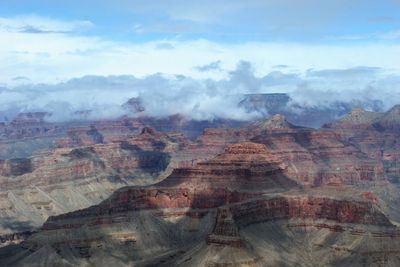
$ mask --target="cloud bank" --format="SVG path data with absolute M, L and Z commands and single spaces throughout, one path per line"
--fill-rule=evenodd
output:
M 50 120 L 61 121 L 76 119 L 82 119 L 77 112 L 91 110 L 90 115 L 85 119 L 94 119 L 115 118 L 126 114 L 134 116 L 121 106 L 129 99 L 133 97 L 139 97 L 146 110 L 142 115 L 161 117 L 179 113 L 195 120 L 205 119 L 224 118 L 243 120 L 258 118 L 265 115 L 257 112 L 249 113 L 237 107 L 244 94 L 269 93 L 288 93 L 292 99 L 292 106 L 299 105 L 303 107 L 328 107 L 338 102 L 351 103 L 365 103 L 378 100 L 382 109 L 388 109 L 397 103 L 400 98 L 400 76 L 375 67 L 358 67 L 346 69 L 329 69 L 321 70 L 311 69 L 304 72 L 290 71 L 273 71 L 260 76 L 255 69 L 254 65 L 246 61 L 240 61 L 233 70 L 229 71 L 225 78 L 217 79 L 198 79 L 182 75 L 170 75 L 159 73 L 142 77 L 137 77 L 129 75 L 120 76 L 86 76 L 55 84 L 26 84 L 10 88 L 0 88 L 0 113 L 5 114 L 30 111 L 46 111 L 52 113 Z M 211 61 L 210 66 L 216 65 Z
M 178 34 L 174 36 L 145 38 L 146 34 L 128 30 L 129 39 L 121 40 L 100 34 L 96 24 L 88 20 L 58 20 L 36 15 L 23 15 L 12 17 L 0 17 L 0 85 L 8 87 L 23 84 L 28 80 L 34 83 L 48 83 L 55 84 L 86 75 L 102 76 L 131 74 L 137 77 L 143 77 L 158 73 L 173 75 L 183 75 L 199 79 L 229 79 L 227 70 L 234 69 L 237 63 L 242 60 L 252 62 L 258 76 L 277 69 L 275 66 L 290 65 L 290 69 L 305 73 L 309 68 L 318 69 L 346 69 L 358 66 L 376 66 L 381 68 L 400 72 L 398 65 L 400 58 L 400 45 L 395 42 L 358 42 L 349 44 L 341 42 L 293 42 L 282 39 L 262 38 L 251 41 L 235 37 L 236 42 L 213 41 L 200 36 L 193 38 L 185 38 Z M 263 1 L 254 1 L 254 7 L 262 5 Z M 25 81 L 15 78 L 26 77 Z M 389 34 L 396 36 L 396 31 Z M 136 25 L 141 29 L 145 26 Z M 225 36 L 219 33 L 215 36 Z M 244 5 L 237 2 L 239 6 Z

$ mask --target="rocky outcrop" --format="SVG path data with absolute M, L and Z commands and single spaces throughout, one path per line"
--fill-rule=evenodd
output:
M 239 102 L 238 106 L 248 112 L 256 112 L 268 116 L 272 116 L 278 114 L 284 114 L 289 120 L 297 125 L 308 127 L 318 128 L 325 124 L 330 123 L 355 108 L 361 107 L 376 111 L 381 111 L 383 104 L 381 101 L 374 100 L 366 101 L 337 101 L 333 102 L 328 105 L 304 105 L 295 101 L 287 94 L 278 93 L 266 94 L 249 94 L 244 96 L 242 101 Z
M 385 113 L 379 119 L 373 123 L 373 127 L 377 130 L 381 132 L 382 131 L 398 131 L 400 128 L 400 105 L 396 105 L 393 107 Z
M 270 118 L 269 119 L 256 122 L 249 126 L 250 129 L 254 131 L 260 132 L 260 130 L 266 132 L 270 132 L 283 131 L 287 132 L 293 130 L 291 129 L 302 128 L 297 126 L 296 126 L 289 122 L 287 120 L 285 116 L 280 114 L 275 114 L 277 115 L 274 115 Z
M 23 175 L 29 173 L 31 173 L 33 170 L 32 162 L 30 158 L 13 158 L 15 159 L 5 160 L 0 160 L 0 176 L 8 176 L 6 177 L 13 176 L 18 176 Z
M 306 186 L 317 186 L 329 184 L 336 185 L 356 184 L 370 182 L 385 181 L 384 162 L 377 160 L 364 150 L 360 148 L 359 144 L 352 143 L 345 139 L 341 133 L 332 129 L 314 129 L 298 127 L 291 124 L 282 115 L 277 115 L 268 120 L 257 122 L 247 127 L 239 129 L 205 129 L 203 135 L 199 138 L 195 147 L 191 147 L 187 150 L 197 155 L 205 161 L 209 160 L 213 154 L 221 153 L 231 144 L 250 140 L 256 143 L 264 144 L 268 149 L 270 154 L 286 164 L 287 168 L 284 175 Z M 394 154 L 386 155 L 391 158 Z
M 34 232 L 27 231 L 25 232 L 19 232 L 15 233 L 7 234 L 0 235 L 0 247 L 3 247 L 12 244 L 18 244 L 22 242 L 31 236 Z
M 400 231 L 381 210 L 381 200 L 372 194 L 358 191 L 356 187 L 347 187 L 347 193 L 338 193 L 331 186 L 320 190 L 304 188 L 289 178 L 288 164 L 301 164 L 290 158 L 284 161 L 271 141 L 264 143 L 244 142 L 228 146 L 222 153 L 193 167 L 175 169 L 165 180 L 150 186 L 138 186 L 121 188 L 109 198 L 91 207 L 49 218 L 38 233 L 33 235 L 21 245 L 21 249 L 28 251 L 22 258 L 50 250 L 56 251 L 56 260 L 72 254 L 74 262 L 102 265 L 118 250 L 119 262 L 131 262 L 138 265 L 172 266 L 181 264 L 191 266 L 207 266 L 215 264 L 274 264 L 273 258 L 265 257 L 262 251 L 267 245 L 271 252 L 280 248 L 279 244 L 297 234 L 307 248 L 319 240 L 325 254 L 331 255 L 329 246 L 341 248 L 352 235 L 362 240 L 383 238 L 395 246 L 400 239 Z M 291 138 L 297 142 L 289 141 L 287 156 L 294 151 L 293 146 L 303 147 L 306 153 L 318 153 L 333 162 L 347 147 L 339 141 L 332 143 L 332 137 L 338 135 L 330 131 L 314 132 L 308 130 L 298 136 L 288 133 L 289 137 L 279 133 L 286 143 Z M 152 138 L 158 134 L 149 128 L 143 130 L 139 139 L 124 145 L 126 149 L 138 150 L 140 143 L 145 147 L 153 147 Z M 348 258 L 352 259 L 364 251 L 372 251 L 357 245 L 342 251 L 353 251 Z M 321 233 L 327 239 L 308 239 L 302 236 L 303 231 L 313 237 Z M 93 151 L 80 151 L 68 156 L 80 158 Z M 304 253 L 318 254 L 300 251 L 292 251 L 301 258 Z M 14 258 L 0 258 L 0 263 L 9 262 Z M 274 227 L 271 231 L 260 230 L 265 226 Z M 324 265 L 333 265 L 332 260 L 326 260 Z M 265 135 L 261 141 L 268 137 L 277 138 L 273 135 Z M 175 147 L 167 144 L 165 150 Z M 255 228 L 258 234 L 251 236 Z
M 325 125 L 323 126 L 326 128 L 330 128 L 341 134 L 344 138 L 349 139 L 355 136 L 361 132 L 371 127 L 371 125 L 380 119 L 383 115 L 383 113 L 377 112 L 373 112 L 367 111 L 361 108 L 354 108 L 347 114 L 342 118 L 338 120 Z
M 102 143 L 109 143 L 115 141 L 120 141 L 138 134 L 143 125 L 139 122 L 133 119 L 122 118 L 117 120 L 99 121 L 83 121 L 61 122 L 50 122 L 45 120 L 46 116 L 43 116 L 38 119 L 35 117 L 32 118 L 24 116 L 18 117 L 13 121 L 4 125 L 0 132 L 0 159 L 6 159 L 32 156 L 32 154 L 38 151 L 51 149 L 55 147 L 65 148 Z
M 385 113 L 374 113 L 361 110 L 354 111 L 338 122 L 333 123 L 327 126 L 334 131 L 340 133 L 343 139 L 357 147 L 370 158 L 374 160 L 379 164 L 383 164 L 384 174 L 390 181 L 396 183 L 399 181 L 400 173 L 400 154 L 398 153 L 400 146 L 397 141 L 400 137 L 400 106 L 397 105 Z M 354 119 L 357 115 L 358 120 Z
M 277 158 L 287 163 L 288 167 L 287 172 L 287 176 L 307 186 L 318 186 L 326 184 L 338 185 L 363 183 L 364 182 L 385 180 L 382 163 L 370 158 L 356 147 L 342 140 L 339 134 L 333 131 L 321 130 L 300 129 L 294 132 L 284 132 L 261 135 L 257 136 L 252 139 L 255 142 L 265 144 Z
M 264 145 L 247 142 L 232 145 L 227 148 L 225 152 L 208 161 L 198 163 L 195 167 L 175 169 L 169 177 L 158 184 L 161 186 L 177 186 L 185 188 L 228 188 L 232 190 L 236 190 L 240 189 L 245 190 L 263 190 L 274 189 L 272 190 L 287 189 L 296 186 L 296 183 L 285 176 L 284 171 L 286 167 L 283 163 L 269 152 Z
M 367 201 L 363 201 L 332 199 L 324 197 L 302 196 L 291 196 L 287 197 L 283 196 L 273 198 L 247 202 L 240 205 L 235 205 L 231 207 L 232 216 L 241 228 L 251 224 L 268 221 L 283 220 L 311 219 L 313 221 L 325 220 L 334 221 L 338 223 L 369 225 L 375 225 L 389 227 L 395 227 L 384 214 L 376 209 L 373 203 Z
M 150 184 L 168 175 L 174 166 L 179 166 L 179 159 L 174 155 L 185 147 L 187 140 L 183 137 L 175 134 L 171 136 L 159 133 L 145 128 L 138 136 L 126 139 L 126 141 L 71 148 L 59 148 L 52 151 L 44 152 L 34 157 L 0 161 L 0 215 L 5 219 L 0 221 L 0 233 L 8 233 L 12 231 L 23 231 L 30 230 L 42 224 L 45 219 L 49 216 L 87 207 L 100 202 L 117 189 L 123 186 L 139 184 Z
M 63 162 L 79 163 L 73 173 L 94 175 L 98 179 L 100 174 L 129 173 L 132 167 L 148 174 L 171 171 L 167 178 L 153 185 L 123 187 L 96 205 L 60 215 L 50 216 L 39 232 L 34 234 L 19 246 L 8 251 L 14 256 L 4 258 L 0 249 L 0 265 L 11 262 L 21 256 L 17 263 L 26 262 L 34 255 L 51 255 L 53 265 L 66 258 L 77 264 L 98 265 L 127 262 L 140 266 L 235 266 L 239 265 L 268 266 L 314 265 L 333 266 L 362 266 L 373 261 L 373 256 L 400 245 L 400 233 L 393 202 L 384 197 L 388 189 L 399 192 L 387 182 L 387 167 L 379 157 L 371 156 L 379 145 L 371 146 L 373 141 L 365 138 L 378 136 L 384 142 L 383 133 L 393 141 L 396 134 L 389 126 L 381 131 L 374 125 L 378 119 L 354 136 L 363 141 L 357 143 L 333 128 L 318 129 L 300 128 L 291 124 L 282 116 L 275 116 L 270 120 L 250 125 L 241 129 L 207 129 L 194 144 L 179 134 L 161 134 L 152 127 L 142 127 L 137 136 L 117 142 L 62 149 Z M 59 205 L 59 200 L 52 195 L 53 199 L 34 203 L 43 210 Z M 392 254 L 382 258 L 394 263 L 400 263 L 395 256 L 398 250 L 394 249 Z M 397 155 L 386 150 L 385 158 L 390 162 Z M 32 159 L 32 174 L 40 169 Z M 170 154 L 169 165 L 160 155 Z M 357 123 L 365 123 L 365 118 L 357 118 Z M 28 177 L 27 173 L 12 178 Z M 9 194 L 10 198 L 17 199 L 16 194 Z M 4 186 L 13 185 L 10 179 Z M 2 212 L 9 212 L 8 205 Z M 58 176 L 66 177 L 62 171 Z
M 261 113 L 274 115 L 275 114 L 283 112 L 286 109 L 289 102 L 291 100 L 288 94 L 282 93 L 273 93 L 269 94 L 249 94 L 245 95 L 243 100 L 240 101 L 238 105 L 240 108 L 244 108 L 247 112 L 252 112 L 256 111 Z
M 268 152 L 264 145 L 248 142 L 230 145 L 223 154 L 217 156 L 213 159 L 200 164 L 196 167 L 188 169 L 177 169 L 168 177 L 159 183 L 152 186 L 142 188 L 138 187 L 126 188 L 117 191 L 110 199 L 88 209 L 50 218 L 43 229 L 55 229 L 54 223 L 71 218 L 81 218 L 85 217 L 91 220 L 96 217 L 142 210 L 187 208 L 194 209 L 210 209 L 232 204 L 231 210 L 233 218 L 240 224 L 247 225 L 243 220 L 247 219 L 257 222 L 256 214 L 260 214 L 260 220 L 293 219 L 323 219 L 332 220 L 342 223 L 379 224 L 387 226 L 392 224 L 379 212 L 375 213 L 374 207 L 371 201 L 358 202 L 344 201 L 320 197 L 309 197 L 305 196 L 297 197 L 286 196 L 267 198 L 261 196 L 268 192 L 283 192 L 289 189 L 299 188 L 294 182 L 284 176 L 281 161 Z M 231 203 L 243 203 L 235 206 Z M 240 214 L 249 212 L 249 216 Z M 252 201 L 256 198 L 262 199 Z
M 67 132 L 65 137 L 60 138 L 55 142 L 57 147 L 62 148 L 76 147 L 83 146 L 87 146 L 96 144 L 107 143 L 122 141 L 130 137 L 132 137 L 138 134 L 143 125 L 132 119 L 120 119 L 122 120 L 109 121 L 105 121 L 89 122 L 82 126 L 78 127 L 71 127 Z
M 220 208 L 217 212 L 216 220 L 214 228 L 211 234 L 206 238 L 207 244 L 215 244 L 219 245 L 237 247 L 241 247 L 244 245 L 239 234 L 239 230 L 237 225 L 233 218 L 233 216 L 229 208 Z

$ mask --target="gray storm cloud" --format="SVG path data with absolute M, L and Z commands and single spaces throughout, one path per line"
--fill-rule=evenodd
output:
M 145 108 L 144 115 L 162 117 L 179 113 L 193 119 L 204 119 L 225 118 L 241 120 L 252 119 L 266 115 L 255 112 L 250 113 L 238 107 L 238 103 L 242 100 L 244 94 L 259 93 L 288 93 L 292 99 L 291 106 L 318 107 L 328 107 L 336 102 L 352 103 L 361 103 L 375 100 L 382 104 L 382 109 L 387 109 L 396 104 L 400 96 L 400 76 L 388 73 L 378 68 L 364 67 L 336 70 L 309 70 L 304 73 L 274 71 L 262 76 L 257 76 L 251 63 L 242 61 L 238 63 L 236 69 L 230 71 L 225 79 L 218 80 L 210 79 L 198 79 L 177 75 L 154 74 L 143 78 L 137 78 L 131 75 L 117 76 L 87 76 L 70 80 L 66 82 L 52 85 L 40 84 L 26 84 L 11 88 L 0 88 L 0 114 L 7 114 L 31 111 L 46 111 L 52 114 L 49 120 L 62 121 L 81 119 L 81 111 L 91 111 L 87 119 L 97 119 L 114 118 L 127 114 L 127 110 L 121 106 L 131 97 L 139 97 Z

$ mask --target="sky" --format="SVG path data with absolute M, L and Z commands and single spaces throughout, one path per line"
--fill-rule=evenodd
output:
M 0 111 L 17 107 L 22 110 L 48 107 L 64 101 L 74 109 L 91 108 L 104 105 L 113 106 L 127 98 L 148 93 L 166 98 L 165 94 L 181 97 L 192 90 L 186 88 L 208 88 L 199 92 L 208 96 L 208 104 L 196 97 L 189 100 L 186 95 L 181 101 L 191 103 L 187 110 L 195 110 L 200 118 L 199 106 L 208 107 L 213 97 L 254 92 L 292 92 L 301 101 L 306 101 L 305 92 L 323 92 L 319 98 L 308 100 L 309 104 L 322 101 L 327 102 L 334 96 L 342 98 L 360 96 L 360 92 L 367 92 L 368 96 L 379 97 L 379 92 L 385 92 L 381 98 L 389 106 L 394 102 L 386 95 L 399 96 L 400 56 L 400 0 L 295 0 L 205 0 L 201 1 L 165 0 L 116 0 L 112 1 L 98 0 L 77 1 L 73 0 L 1 0 L 0 5 L 0 106 Z M 175 112 L 168 104 L 166 108 L 170 113 Z M 219 95 L 213 96 L 213 91 L 219 91 Z M 153 113 L 163 112 L 167 110 L 158 110 Z M 157 82 L 164 83 L 164 89 Z

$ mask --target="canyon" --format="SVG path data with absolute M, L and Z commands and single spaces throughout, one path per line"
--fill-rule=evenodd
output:
M 34 153 L 31 157 L 4 160 L 0 161 L 1 206 L 1 233 L 0 266 L 161 266 L 398 266 L 400 261 L 398 257 L 400 241 L 400 214 L 396 206 L 400 204 L 398 139 L 400 134 L 400 108 L 396 106 L 386 112 L 376 112 L 354 109 L 342 118 L 318 129 L 298 126 L 288 121 L 284 115 L 277 114 L 265 120 L 248 123 L 237 128 L 223 126 L 216 128 L 205 128 L 200 136 L 194 140 L 177 131 L 159 131 L 142 123 L 118 128 L 131 130 L 106 131 L 115 127 L 92 125 L 70 130 L 67 135 L 56 138 L 54 149 Z

